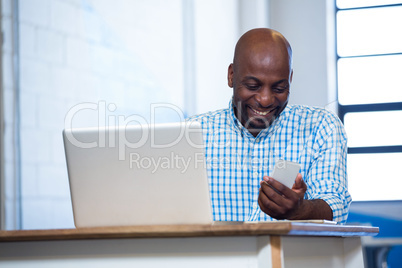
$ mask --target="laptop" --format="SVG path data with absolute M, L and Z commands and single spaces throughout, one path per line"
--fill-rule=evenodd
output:
M 75 227 L 82 227 L 142 225 L 191 224 L 213 224 L 208 181 L 205 162 L 205 156 L 201 125 L 197 122 L 182 122 L 177 123 L 115 127 L 77 128 L 63 130 L 63 136 L 69 180 Z

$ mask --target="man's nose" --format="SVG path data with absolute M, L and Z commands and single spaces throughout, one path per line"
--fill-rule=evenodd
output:
M 274 100 L 274 97 L 270 89 L 266 88 L 261 88 L 259 92 L 257 93 L 256 98 L 257 102 L 263 107 L 268 107 L 273 104 Z

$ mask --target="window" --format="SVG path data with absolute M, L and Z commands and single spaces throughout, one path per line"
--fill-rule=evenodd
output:
M 402 162 L 402 78 L 400 74 L 402 69 L 402 36 L 400 32 L 402 25 L 402 1 L 382 0 L 367 0 L 361 1 L 337 0 L 336 26 L 337 30 L 337 72 L 339 115 L 344 124 L 349 139 L 348 160 L 349 187 L 355 201 L 382 200 L 402 200 L 402 177 L 399 166 Z M 386 191 L 379 191 L 380 187 L 386 187 Z
M 83 1 L 49 0 L 22 1 L 1 0 L 1 23 L 3 32 L 2 57 L 2 86 L 0 92 L 0 119 L 4 131 L 0 136 L 0 229 L 37 229 L 70 228 L 74 226 L 62 136 L 62 130 L 66 127 L 93 127 L 129 123 L 135 125 L 135 121 L 125 121 L 134 118 L 142 119 L 148 123 L 152 120 L 158 123 L 177 121 L 187 116 L 227 106 L 231 94 L 230 90 L 222 90 L 226 85 L 226 69 L 233 56 L 233 43 L 237 36 L 237 6 L 208 1 L 157 0 L 145 1 L 122 0 L 118 1 L 87 0 Z M 219 40 L 214 43 L 209 40 Z

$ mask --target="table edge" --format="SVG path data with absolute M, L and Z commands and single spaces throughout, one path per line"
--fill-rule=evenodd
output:
M 347 225 L 339 225 L 308 223 L 276 222 L 270 222 L 266 223 L 251 223 L 228 225 L 207 225 L 203 224 L 197 225 L 159 225 L 137 226 L 100 227 L 84 228 L 35 230 L 18 230 L 0 231 L 0 242 L 23 241 L 67 240 L 94 239 L 112 239 L 135 238 L 172 238 L 195 237 L 241 236 L 281 235 L 304 236 L 336 236 L 340 237 L 357 236 L 375 236 L 379 231 L 379 227 Z

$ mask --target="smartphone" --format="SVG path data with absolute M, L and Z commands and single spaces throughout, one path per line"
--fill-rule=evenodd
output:
M 293 185 L 301 167 L 299 163 L 290 161 L 282 160 L 278 160 L 274 166 L 274 170 L 271 176 L 271 177 L 280 182 L 289 188 L 292 188 Z

